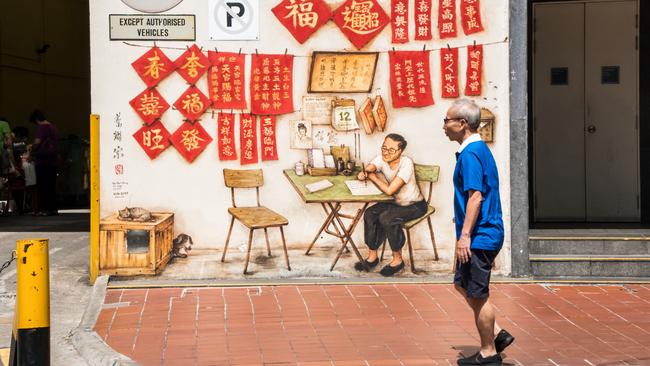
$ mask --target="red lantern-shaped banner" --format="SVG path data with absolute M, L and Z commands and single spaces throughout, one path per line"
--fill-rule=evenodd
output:
M 236 160 L 237 156 L 235 138 L 235 115 L 231 113 L 219 113 L 217 117 L 217 140 L 219 159 L 222 161 Z
M 432 38 L 431 20 L 432 14 L 432 0 L 415 0 L 415 40 L 431 40 Z
M 392 100 L 394 108 L 409 107 L 422 107 L 434 104 L 431 87 L 429 55 L 429 51 L 396 51 L 394 52 L 389 52 L 391 91 Z
M 465 95 L 470 96 L 480 96 L 482 93 L 482 83 L 483 61 L 483 45 L 468 46 L 468 61 L 466 79 Z
M 407 43 L 409 39 L 408 30 L 409 26 L 408 21 L 409 18 L 408 13 L 408 6 L 409 8 L 408 0 L 391 0 L 391 14 L 392 36 L 392 43 Z
M 461 20 L 463 28 L 465 34 L 468 35 L 480 32 L 484 30 L 481 19 L 480 4 L 480 0 L 461 0 Z
M 267 161 L 278 160 L 276 137 L 276 118 L 273 116 L 261 116 L 260 119 L 260 136 L 262 153 L 261 156 L 263 161 Z
M 258 162 L 257 143 L 257 137 L 256 139 L 257 130 L 255 121 L 255 117 L 251 114 L 240 114 L 240 142 L 241 154 L 240 165 L 253 164 Z
M 293 65 L 293 55 L 275 55 L 253 54 L 252 58 L 251 99 L 251 110 L 253 114 L 268 115 L 273 115 L 284 114 L 293 112 L 293 97 L 292 93 Z
M 195 86 L 191 86 L 182 94 L 174 104 L 175 107 L 191 122 L 193 122 L 200 118 L 207 108 L 209 107 L 210 103 L 209 99 Z
M 155 120 L 160 119 L 164 112 L 169 108 L 169 104 L 166 101 L 155 88 L 151 88 L 144 91 L 130 101 L 130 104 L 143 121 L 147 124 L 152 124 Z
M 241 54 L 208 51 L 208 55 L 211 65 L 208 78 L 209 94 L 214 109 L 246 109 L 245 88 L 245 75 L 244 71 L 245 67 L 245 55 Z
M 202 153 L 212 140 L 212 139 L 199 122 L 193 124 L 185 121 L 174 133 L 171 137 L 171 141 L 174 146 L 187 161 L 191 163 Z
M 190 47 L 180 56 L 176 59 L 175 64 L 177 68 L 177 72 L 190 84 L 194 85 L 208 69 L 209 63 L 208 59 L 202 51 L 195 44 Z
M 458 48 L 443 48 L 441 51 L 441 65 L 442 87 L 442 98 L 455 98 L 459 96 L 458 69 Z
M 441 39 L 449 38 L 453 38 L 457 36 L 456 4 L 456 0 L 439 0 L 439 9 L 438 22 L 439 34 Z
M 144 126 L 137 131 L 133 136 L 141 147 L 150 158 L 152 160 L 156 158 L 161 153 L 170 146 L 169 137 L 170 139 L 170 134 L 160 121 L 155 121 L 154 123 L 148 126 Z
M 145 83 L 150 88 L 155 86 L 162 80 L 172 73 L 175 69 L 175 65 L 158 47 L 153 47 L 132 64 L 132 66 L 140 77 Z
M 333 12 L 333 20 L 350 41 L 359 49 L 363 47 L 378 34 L 388 24 L 390 20 L 387 14 L 376 0 L 348 0 Z
M 272 9 L 272 11 L 278 19 L 289 31 L 299 43 L 303 43 L 324 24 L 331 18 L 331 11 L 328 5 L 322 0 L 283 0 L 277 6 Z

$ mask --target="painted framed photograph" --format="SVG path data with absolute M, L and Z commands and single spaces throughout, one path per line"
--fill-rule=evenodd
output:
M 377 64 L 378 56 L 378 52 L 325 52 L 315 51 L 312 56 L 312 60 L 310 72 L 310 80 L 308 88 L 308 93 L 367 93 L 371 92 Z
M 312 130 L 312 125 L 310 121 L 302 120 L 295 120 L 290 122 L 290 129 L 291 127 L 290 136 L 290 148 L 295 149 L 312 149 L 313 145 Z

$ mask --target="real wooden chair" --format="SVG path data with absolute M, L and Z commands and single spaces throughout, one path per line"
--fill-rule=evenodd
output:
M 409 255 L 409 259 L 411 270 L 414 274 L 416 272 L 410 233 L 410 229 L 426 219 L 428 226 L 434 254 L 434 260 L 438 262 L 439 258 L 434 233 L 431 220 L 431 215 L 435 212 L 435 208 L 431 205 L 431 201 L 433 186 L 438 180 L 440 166 L 426 165 L 415 164 L 415 168 L 416 180 L 418 184 L 423 183 L 428 183 L 428 195 L 427 202 L 428 206 L 425 214 L 418 218 L 407 222 L 401 226 L 406 230 L 407 244 Z M 383 242 L 380 260 L 383 260 L 384 253 L 386 245 L 386 241 Z
M 221 262 L 224 262 L 235 219 L 236 219 L 249 229 L 249 237 L 243 273 L 247 275 L 247 268 L 249 263 L 254 229 L 264 229 L 267 251 L 270 257 L 271 253 L 268 235 L 268 228 L 273 227 L 279 227 L 281 235 L 285 259 L 288 270 L 291 270 L 283 228 L 289 222 L 286 218 L 270 209 L 260 205 L 260 196 L 259 189 L 264 183 L 262 169 L 252 170 L 241 170 L 223 169 L 224 179 L 226 187 L 231 188 L 232 202 L 233 207 L 228 209 L 229 214 L 232 216 L 229 229 L 222 256 Z M 237 207 L 235 199 L 235 189 L 247 189 L 256 188 L 257 206 L 247 207 Z

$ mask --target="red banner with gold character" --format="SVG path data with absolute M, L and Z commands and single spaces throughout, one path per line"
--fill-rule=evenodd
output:
M 177 100 L 174 105 L 185 118 L 191 122 L 193 122 L 201 118 L 202 114 L 210 106 L 210 102 L 207 96 L 206 96 L 195 86 L 190 86 Z
M 392 43 L 407 43 L 409 39 L 408 10 L 409 5 L 407 0 L 391 0 L 391 14 L 392 36 Z
M 173 145 L 186 160 L 191 163 L 202 153 L 212 140 L 210 136 L 201 125 L 199 121 L 193 124 L 189 122 L 184 122 L 173 134 L 170 138 Z
M 199 80 L 208 69 L 208 59 L 198 46 L 195 44 L 190 47 L 174 61 L 178 73 L 189 83 L 193 85 Z
M 252 54 L 252 75 L 250 88 L 251 96 L 251 113 L 262 115 L 274 115 L 292 113 L 293 109 L 292 81 L 293 77 L 293 55 Z
M 209 96 L 214 109 L 246 109 L 245 86 L 245 55 L 234 53 L 228 53 L 209 51 L 208 56 L 211 65 L 208 78 Z
M 465 34 L 468 35 L 480 32 L 484 30 L 481 19 L 480 4 L 480 0 L 461 0 L 461 21 L 463 29 Z
M 458 48 L 443 48 L 441 51 L 441 66 L 442 88 L 442 98 L 457 98 L 459 95 L 458 72 Z
M 432 0 L 415 0 L 415 6 L 414 10 L 415 16 L 415 40 L 431 40 L 432 38 L 431 20 L 432 14 Z
M 133 136 L 141 147 L 150 158 L 152 160 L 156 158 L 161 153 L 170 146 L 169 137 L 170 139 L 170 134 L 161 122 L 158 120 L 148 126 L 144 126 L 137 131 Z
M 151 88 L 144 91 L 130 101 L 130 104 L 143 121 L 147 124 L 151 124 L 155 121 L 161 118 L 162 114 L 170 107 L 166 101 L 155 88 Z
M 131 64 L 132 66 L 140 77 L 149 88 L 156 86 L 160 81 L 164 79 L 174 71 L 176 66 L 159 48 L 153 47 Z
M 422 107 L 434 104 L 432 93 L 431 84 L 429 56 L 429 51 L 397 51 L 393 52 L 389 52 L 390 74 L 392 102 L 394 108 L 409 107 Z
M 439 0 L 439 7 L 438 22 L 439 34 L 441 39 L 449 38 L 453 38 L 457 36 L 456 4 L 456 0 Z
M 347 0 L 333 12 L 333 21 L 350 41 L 355 46 L 359 49 L 363 47 L 380 33 L 386 25 L 390 23 L 390 19 L 377 0 Z
M 276 120 L 275 116 L 260 116 L 260 136 L 262 153 L 261 156 L 262 161 L 267 161 L 278 160 L 277 148 L 276 135 Z
M 483 45 L 477 45 L 475 46 L 469 46 L 467 60 L 468 60 L 467 69 L 466 82 L 465 95 L 470 96 L 478 96 L 482 94 L 482 83 L 483 61 Z
M 237 160 L 236 144 L 235 139 L 235 115 L 231 113 L 219 113 L 217 117 L 217 136 L 218 154 L 221 161 Z
M 254 115 L 250 114 L 240 114 L 240 145 L 241 153 L 240 164 L 242 165 L 258 163 L 257 140 L 257 126 Z
M 271 10 L 277 18 L 289 31 L 298 42 L 302 44 L 316 31 L 331 18 L 332 13 L 328 5 L 322 0 L 283 0 Z

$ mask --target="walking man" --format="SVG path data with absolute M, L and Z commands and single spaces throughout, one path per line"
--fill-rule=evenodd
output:
M 480 109 L 472 100 L 462 99 L 455 102 L 448 111 L 444 123 L 443 130 L 450 140 L 458 142 L 460 146 L 456 154 L 457 160 L 453 177 L 454 189 L 454 207 L 457 243 L 455 250 L 457 259 L 454 283 L 457 290 L 462 294 L 473 311 L 476 325 L 481 339 L 481 348 L 476 354 L 458 360 L 458 365 L 502 365 L 501 352 L 514 341 L 513 337 L 496 323 L 494 310 L 489 300 L 489 286 L 491 271 L 494 261 L 503 244 L 504 234 L 497 167 L 492 154 L 477 132 L 480 122 Z

